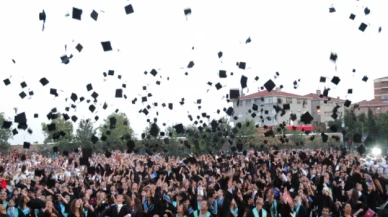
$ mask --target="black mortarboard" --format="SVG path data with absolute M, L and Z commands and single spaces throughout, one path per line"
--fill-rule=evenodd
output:
M 276 86 L 274 82 L 270 79 L 264 84 L 264 87 L 268 90 L 266 91 L 271 92 L 274 88 Z
M 134 11 L 134 10 L 131 4 L 130 4 L 126 6 L 125 7 L 125 11 L 127 15 L 133 13 Z
M 240 69 L 244 69 L 244 71 L 246 67 L 246 63 L 244 62 L 239 62 L 239 64 L 238 65 Z
M 72 93 L 70 99 L 71 99 L 75 102 L 78 98 L 78 96 L 74 93 Z
M 3 79 L 4 84 L 7 86 L 12 83 L 10 81 L 9 79 L 5 79 L 4 81 Z
M 283 104 L 283 110 L 290 110 L 290 104 Z
M 95 20 L 96 22 L 98 18 L 98 14 L 94 9 L 91 14 L 91 18 Z
M 81 20 L 82 13 L 82 9 L 74 8 L 73 6 L 72 18 L 74 19 Z
M 363 32 L 364 32 L 367 27 L 368 26 L 364 23 L 361 23 L 359 27 L 359 30 Z
M 27 121 L 27 120 L 26 116 L 24 112 L 17 114 L 14 119 L 14 122 L 21 124 L 25 124 Z
M 50 82 L 44 77 L 40 79 L 40 83 L 44 86 L 48 84 Z
M 369 15 L 370 14 L 370 10 L 367 6 L 364 10 L 365 15 Z
M 334 125 L 330 126 L 330 129 L 329 127 L 330 131 L 335 132 L 337 132 L 338 128 L 337 130 L 337 126 Z
M 95 99 L 99 96 L 99 94 L 95 92 L 93 92 L 91 96 Z
M 89 110 L 93 113 L 95 110 L 96 108 L 93 104 L 89 106 Z
M 231 89 L 229 92 L 229 97 L 230 99 L 234 99 L 239 98 L 240 94 L 239 90 L 237 89 Z
M 354 20 L 356 16 L 357 15 L 351 14 L 349 18 L 349 19 Z
M 34 95 L 34 92 L 33 91 L 29 91 L 29 95 L 32 96 Z
M 330 7 L 329 10 L 330 14 L 331 13 L 337 12 L 336 11 L 334 7 Z
M 56 96 L 58 96 L 57 89 L 53 88 L 50 88 L 50 94 Z
M 351 101 L 350 100 L 346 100 L 344 104 L 345 107 L 349 107 L 351 105 Z
M 47 128 L 49 132 L 57 130 L 56 129 L 56 124 L 54 123 L 50 123 L 52 124 L 48 124 L 47 127 Z
M 227 74 L 225 70 L 219 70 L 219 77 L 222 78 L 226 78 L 227 76 Z
M 361 156 L 362 155 L 366 152 L 366 149 L 364 145 L 360 145 L 357 149 L 357 150 Z
M 27 86 L 26 82 L 23 82 L 20 84 L 22 88 L 28 87 Z
M 89 164 L 88 158 L 83 157 L 79 159 L 80 161 L 80 165 L 84 165 L 88 166 Z
M 330 60 L 332 60 L 333 62 L 337 62 L 336 61 L 338 57 L 336 53 L 331 53 L 330 56 Z
M 222 87 L 223 86 L 219 83 L 218 82 L 215 86 L 217 90 L 221 89 Z
M 187 67 L 188 68 L 192 68 L 194 66 L 194 62 L 192 61 L 190 61 Z
M 159 73 L 154 69 L 152 69 L 150 72 L 151 75 L 155 76 Z
M 327 142 L 329 137 L 328 136 L 328 135 L 323 132 L 321 134 L 322 142 L 325 143 Z
M 31 145 L 29 142 L 24 142 L 23 147 L 25 149 L 29 149 Z
M 63 115 L 64 120 L 66 121 L 70 119 L 69 115 L 65 113 Z
M 302 114 L 300 118 L 302 118 L 299 120 L 305 124 L 310 124 L 313 119 L 313 118 L 309 112 L 304 113 L 303 116 Z
M 45 23 L 46 19 L 46 15 L 44 10 L 40 13 L 39 14 L 39 20 L 44 21 Z
M 368 77 L 366 76 L 365 75 L 362 79 L 362 81 L 367 82 L 368 81 Z
M 92 134 L 91 140 L 93 144 L 96 144 L 98 141 L 99 140 L 97 136 L 93 135 Z
M 27 96 L 25 92 L 23 91 L 18 95 L 23 99 Z
M 7 129 L 8 129 L 12 126 L 12 122 L 10 121 L 5 121 L 4 119 L 3 123 L 2 128 Z
M 88 84 L 87 87 L 86 85 L 87 91 L 89 91 L 93 89 L 92 84 Z
M 116 89 L 115 97 L 118 98 L 122 98 L 123 92 L 123 90 L 121 89 Z
M 114 70 L 109 70 L 108 73 L 109 76 L 114 76 Z
M 173 103 L 169 103 L 168 106 L 169 109 L 172 110 L 173 110 Z
M 174 126 L 175 130 L 176 130 L 177 134 L 181 134 L 184 133 L 184 128 L 182 124 L 178 124 Z
M 73 122 L 76 122 L 78 119 L 78 117 L 74 115 L 71 117 L 71 118 Z
M 240 85 L 241 83 L 241 88 L 243 88 L 243 89 L 247 87 L 248 78 L 246 76 L 242 75 L 241 74 Z
M 218 56 L 220 59 L 223 55 L 223 52 L 221 51 L 219 53 L 218 51 Z
M 12 130 L 12 134 L 15 135 L 19 134 L 18 133 L 18 130 L 16 128 Z
M 348 89 L 348 94 L 352 94 L 353 92 L 353 90 L 352 89 Z
M 331 81 L 333 83 L 336 85 L 338 85 L 339 81 L 340 83 L 340 78 L 338 76 L 334 76 Z
M 184 8 L 184 13 L 186 16 L 192 13 L 191 9 L 190 8 L 186 8 L 185 10 Z
M 76 47 L 77 51 L 81 52 L 83 48 L 84 47 L 80 44 L 76 44 L 78 45 Z
M 111 42 L 109 41 L 103 41 L 105 42 L 101 42 L 101 44 L 103 48 L 104 52 L 109 51 L 113 50 L 112 49 Z
M 325 83 L 326 81 L 326 77 L 322 77 L 322 75 L 320 78 L 320 82 Z

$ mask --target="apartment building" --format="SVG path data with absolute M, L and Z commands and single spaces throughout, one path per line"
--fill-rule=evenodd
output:
M 330 121 L 334 121 L 333 114 L 333 109 L 338 105 L 339 107 L 337 111 L 337 119 L 343 119 L 345 113 L 345 108 L 344 104 L 345 100 L 341 99 L 338 97 L 330 97 L 330 99 L 328 102 L 327 98 L 320 98 L 321 94 L 322 94 L 320 90 L 317 90 L 316 93 L 311 93 L 304 96 L 311 98 L 311 115 L 313 116 L 314 120 L 313 125 L 316 125 L 320 123 L 324 123 L 326 124 Z
M 295 94 L 280 91 L 280 89 L 270 91 L 269 93 L 267 90 L 248 95 L 241 96 L 239 100 L 233 100 L 233 106 L 235 114 L 238 118 L 237 120 L 232 120 L 236 123 L 241 122 L 247 119 L 250 120 L 254 120 L 255 123 L 261 127 L 265 126 L 276 126 L 284 122 L 288 125 L 304 125 L 304 123 L 300 123 L 300 116 L 306 112 L 311 112 L 311 97 L 303 96 Z M 285 115 L 281 116 L 281 112 L 276 113 L 276 110 L 274 109 L 274 105 L 278 105 L 282 109 L 284 104 L 290 104 L 290 109 L 285 111 Z M 297 120 L 293 122 L 290 118 L 291 114 L 297 114 Z M 257 111 L 252 110 L 255 104 L 258 108 Z M 255 113 L 256 115 L 254 118 L 251 113 Z
M 354 110 L 357 116 L 363 113 L 367 113 L 369 109 L 376 115 L 388 112 L 388 77 L 381 77 L 383 78 L 378 78 L 374 80 L 374 99 L 372 100 L 364 100 L 360 102 L 356 103 L 358 108 Z

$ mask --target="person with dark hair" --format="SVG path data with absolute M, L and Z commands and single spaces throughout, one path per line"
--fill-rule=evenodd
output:
M 70 206 L 70 214 L 69 212 L 68 217 L 85 217 L 85 215 L 82 209 L 82 200 L 80 199 L 77 199 L 73 200 L 73 201 Z
M 133 208 L 132 215 L 131 217 L 143 217 L 143 210 L 141 200 L 139 198 L 135 198 L 134 200 L 134 204 Z
M 248 217 L 267 217 L 267 211 L 263 208 L 264 202 L 263 198 L 258 197 L 256 201 L 256 206 L 252 209 L 248 211 L 247 216 Z
M 15 206 L 15 201 L 12 199 L 10 199 L 8 203 L 7 212 L 7 214 L 11 217 L 24 217 L 26 216 L 24 212 L 19 208 Z M 27 216 L 29 213 L 29 209 L 28 207 L 28 211 Z

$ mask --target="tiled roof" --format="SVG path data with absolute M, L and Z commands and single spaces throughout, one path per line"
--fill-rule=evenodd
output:
M 368 100 L 370 101 L 365 100 L 361 101 L 362 102 L 357 103 L 359 107 L 377 106 L 388 106 L 388 102 L 384 102 L 374 99 L 372 100 Z
M 289 97 L 302 98 L 311 98 L 309 97 L 303 96 L 295 94 L 279 91 L 273 90 L 270 92 L 266 90 L 264 91 L 262 91 L 252 94 L 240 97 L 240 100 L 252 99 L 257 98 L 273 96 Z
M 311 93 L 306 95 L 305 96 L 305 97 L 309 97 L 313 99 L 311 100 L 324 100 L 327 98 L 319 98 L 321 97 L 317 94 Z M 334 97 L 329 97 L 332 99 L 329 101 L 340 102 L 345 102 L 345 100 L 336 98 Z

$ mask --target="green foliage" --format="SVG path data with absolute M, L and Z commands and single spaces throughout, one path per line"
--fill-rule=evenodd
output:
M 238 132 L 236 134 L 236 138 L 242 142 L 244 144 L 248 143 L 252 143 L 254 141 L 257 134 L 257 130 L 255 126 L 255 122 L 253 120 L 249 121 L 250 120 L 246 120 L 242 123 L 241 124 L 241 128 L 238 128 Z
M 220 119 L 216 128 L 205 128 L 200 130 L 195 126 L 190 126 L 186 127 L 186 132 L 185 136 L 191 146 L 191 151 L 196 154 L 207 153 L 211 151 L 213 152 L 217 152 L 221 150 L 227 142 L 227 136 L 231 130 L 231 126 L 229 124 L 228 120 L 224 118 Z
M 91 148 L 95 146 L 96 144 L 93 145 L 91 139 L 94 134 L 94 130 L 93 125 L 90 119 L 83 119 L 78 122 L 78 127 L 76 131 L 74 139 L 74 143 L 82 147 L 89 148 Z
M 9 146 L 10 145 L 8 141 L 10 140 L 8 139 L 12 139 L 12 133 L 10 129 L 3 129 L 1 126 L 2 126 L 5 119 L 3 113 L 0 113 L 0 144 L 0 148 L 5 148 L 6 150 Z
M 130 126 L 129 120 L 128 120 L 127 116 L 123 113 L 118 114 L 114 113 L 110 115 L 104 120 L 104 124 L 99 128 L 101 135 L 105 135 L 107 137 L 107 141 L 103 144 L 104 147 L 110 149 L 118 149 L 123 150 L 127 149 L 127 148 L 126 144 L 129 139 L 133 138 L 133 130 Z M 116 120 L 116 125 L 112 127 L 110 120 L 113 116 Z
M 350 108 L 352 109 L 346 109 L 345 111 L 344 120 L 345 124 L 345 128 L 347 132 L 346 136 L 348 141 L 348 139 L 352 139 L 354 134 L 359 133 L 361 133 L 361 129 L 360 125 L 362 124 L 359 124 L 358 119 L 355 113 L 354 108 Z
M 376 117 L 374 115 L 372 110 L 370 109 L 368 109 L 367 117 L 367 121 L 364 124 L 365 127 L 366 125 L 366 131 L 370 137 L 371 136 L 373 138 L 377 136 L 378 129 L 377 126 L 376 121 Z M 381 116 L 377 118 L 381 119 L 384 119 L 386 114 L 385 115 L 384 114 Z
M 73 139 L 73 126 L 72 122 L 66 121 L 63 118 L 59 113 L 59 117 L 56 119 L 52 120 L 51 119 L 49 123 L 42 123 L 42 130 L 45 137 L 44 142 L 45 145 L 49 144 L 47 143 L 52 143 L 56 146 L 61 150 L 70 150 L 76 147 L 76 146 L 77 145 L 72 143 Z M 56 133 L 61 132 L 62 130 L 65 134 L 65 136 L 58 138 L 60 139 L 54 140 L 53 135 Z M 47 125 L 51 124 L 55 122 L 56 128 L 56 130 L 52 131 L 49 132 Z
M 337 132 L 341 132 L 343 130 L 342 123 L 343 120 L 341 119 L 336 119 L 338 120 L 330 121 L 329 121 L 327 125 L 328 125 L 329 128 L 333 126 L 335 126 L 335 127 L 337 130 Z

